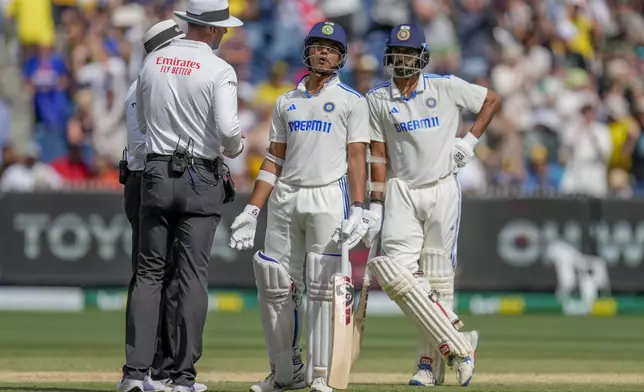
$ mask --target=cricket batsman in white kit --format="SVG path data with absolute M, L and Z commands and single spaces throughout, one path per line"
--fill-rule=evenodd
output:
M 343 67 L 347 53 L 346 33 L 340 25 L 321 21 L 312 28 L 305 40 L 302 58 L 310 73 L 300 81 L 297 88 L 279 97 L 273 112 L 270 133 L 270 147 L 260 171 L 249 203 L 233 223 L 230 246 L 239 250 L 253 248 L 258 213 L 268 199 L 267 227 L 263 251 L 256 252 L 253 262 L 261 316 L 271 369 L 269 376 L 262 382 L 251 387 L 253 392 L 270 392 L 300 389 L 310 385 L 313 392 L 332 392 L 326 381 L 329 362 L 333 288 L 332 277 L 341 271 L 338 238 L 347 241 L 349 248 L 355 246 L 371 226 L 379 226 L 371 212 L 363 209 L 366 187 L 366 148 L 370 141 L 368 108 L 365 98 L 338 79 L 337 71 Z M 307 355 L 306 372 L 301 358 L 300 337 L 302 326 L 301 296 L 304 289 L 304 268 L 306 268 L 307 306 Z
M 458 332 L 462 324 L 453 311 L 454 272 L 460 215 L 461 195 L 455 172 L 473 158 L 475 145 L 498 109 L 500 102 L 497 94 L 483 87 L 469 83 L 457 77 L 422 73 L 431 56 L 422 29 L 408 23 L 394 27 L 387 41 L 383 64 L 392 79 L 370 91 L 367 96 L 370 113 L 371 135 L 371 212 L 378 217 L 374 222 L 382 222 L 381 237 L 382 256 L 371 259 L 368 265 L 386 293 L 420 329 L 417 356 L 417 369 L 409 385 L 430 386 L 443 383 L 446 360 L 455 367 L 459 384 L 466 387 L 472 379 L 478 332 Z M 456 138 L 462 109 L 478 114 L 477 120 L 464 138 Z M 372 226 L 362 240 L 370 248 L 380 228 Z

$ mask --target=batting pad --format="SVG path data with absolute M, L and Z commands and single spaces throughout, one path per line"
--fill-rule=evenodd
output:
M 423 271 L 423 276 L 429 283 L 430 288 L 436 291 L 439 295 L 440 301 L 446 310 L 454 310 L 454 272 L 450 258 L 446 256 L 444 252 L 437 250 L 424 249 L 421 253 L 419 264 L 420 270 Z M 425 334 L 419 333 L 417 351 L 417 356 L 420 364 L 430 358 L 432 363 L 432 371 L 437 385 L 444 383 L 446 361 L 442 355 L 440 355 L 439 348 L 433 346 Z
M 431 344 L 440 349 L 441 355 L 445 356 L 452 354 L 457 356 L 464 357 L 472 354 L 472 345 L 452 325 L 446 311 L 437 299 L 428 289 L 429 284 L 423 284 L 423 279 L 418 279 L 406 268 L 402 266 L 393 259 L 386 256 L 379 256 L 369 260 L 368 265 L 376 276 L 383 290 L 419 328 L 426 332 Z
M 314 253 L 308 253 L 306 263 L 307 291 L 307 303 L 307 384 L 311 383 L 315 378 L 327 376 L 331 350 L 331 341 L 333 286 L 332 277 L 341 271 L 341 255 L 325 255 Z
M 258 302 L 269 358 L 275 370 L 275 382 L 284 385 L 291 383 L 294 375 L 293 355 L 294 347 L 299 345 L 299 336 L 301 332 L 302 316 L 298 305 L 299 301 L 294 300 L 294 286 L 286 269 L 276 260 L 265 255 L 260 250 L 254 255 L 253 264 L 254 274 L 258 292 Z

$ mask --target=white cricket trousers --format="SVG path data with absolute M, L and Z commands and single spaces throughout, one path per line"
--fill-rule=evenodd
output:
M 461 196 L 460 187 L 455 176 L 451 175 L 427 187 L 419 188 L 410 188 L 402 181 L 394 177 L 387 181 L 383 225 L 381 235 L 383 254 L 391 257 L 406 267 L 413 273 L 418 273 L 420 255 L 422 251 L 440 251 L 449 256 L 453 268 L 456 264 L 457 241 L 461 211 Z
M 304 265 L 307 252 L 339 254 L 338 244 L 331 240 L 335 230 L 341 226 L 342 220 L 348 218 L 350 207 L 348 183 L 345 175 L 340 179 L 328 185 L 320 187 L 301 187 L 289 185 L 278 181 L 268 201 L 267 218 L 267 226 L 264 247 L 264 253 L 268 256 L 277 260 L 284 266 L 289 273 L 299 293 L 303 293 L 304 285 Z

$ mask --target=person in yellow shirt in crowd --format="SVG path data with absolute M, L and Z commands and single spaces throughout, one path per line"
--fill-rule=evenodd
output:
M 286 80 L 286 75 L 288 71 L 288 67 L 286 63 L 280 61 L 274 63 L 272 66 L 269 78 L 265 81 L 260 83 L 257 87 L 255 98 L 255 106 L 263 106 L 267 104 L 273 106 L 278 97 L 283 94 L 296 88 L 295 84 L 291 81 Z
M 34 55 L 38 47 L 49 47 L 53 46 L 55 39 L 55 30 L 52 7 L 52 0 L 10 0 L 4 14 L 7 18 L 15 20 L 18 40 L 21 46 L 21 61 L 23 64 L 25 60 Z

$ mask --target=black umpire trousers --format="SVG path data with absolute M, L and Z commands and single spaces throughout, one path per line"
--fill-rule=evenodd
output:
M 220 164 L 202 162 L 190 167 L 182 174 L 178 175 L 171 171 L 168 157 L 149 157 L 142 175 L 141 194 L 139 259 L 137 265 L 136 280 L 131 294 L 126 335 L 126 363 L 123 368 L 124 378 L 142 380 L 153 363 L 163 285 L 167 273 L 168 239 L 176 240 L 174 259 L 179 299 L 176 314 L 176 340 L 174 354 L 174 366 L 170 373 L 174 385 L 192 387 L 196 374 L 195 364 L 202 355 L 203 333 L 208 308 L 208 274 L 210 254 L 216 229 L 220 219 L 224 196 Z
M 151 377 L 155 380 L 164 380 L 170 378 L 170 372 L 174 366 L 174 349 L 176 342 L 176 311 L 178 303 L 178 288 L 172 255 L 174 241 L 170 239 L 168 243 L 168 261 L 166 265 L 166 278 L 163 284 L 161 304 L 159 312 L 159 323 L 156 346 L 156 350 L 151 370 Z M 132 250 L 131 254 L 132 276 L 129 283 L 126 310 L 126 328 L 132 324 L 129 320 L 130 299 L 136 280 L 136 273 L 138 261 L 141 195 L 141 177 L 142 171 L 130 171 L 124 186 L 124 204 L 126 216 L 132 228 Z

